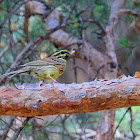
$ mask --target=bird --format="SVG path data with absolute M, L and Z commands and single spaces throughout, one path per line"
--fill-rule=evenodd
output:
M 23 67 L 18 70 L 7 73 L 4 74 L 0 76 L 0 80 L 2 78 L 9 77 L 7 76 L 13 77 L 13 76 L 21 74 L 22 75 L 32 75 L 37 81 L 41 80 L 47 83 L 47 81 L 51 80 L 55 82 L 58 77 L 63 74 L 66 67 L 66 63 L 68 58 L 73 54 L 76 52 L 74 50 L 70 51 L 66 50 L 61 50 L 57 52 L 56 52 L 49 57 L 44 58 L 39 60 L 35 60 L 27 63 L 23 65 L 20 66 Z

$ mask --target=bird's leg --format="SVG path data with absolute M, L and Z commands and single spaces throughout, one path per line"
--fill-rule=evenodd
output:
M 59 83 L 57 81 L 50 76 L 48 77 L 56 83 Z

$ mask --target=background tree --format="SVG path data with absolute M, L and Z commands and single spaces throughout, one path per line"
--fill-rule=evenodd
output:
M 65 48 L 70 50 L 75 48 L 76 52 L 75 57 L 71 58 L 68 63 L 66 71 L 59 79 L 59 82 L 64 83 L 73 83 L 71 82 L 81 83 L 87 81 L 91 81 L 97 78 L 112 79 L 122 74 L 129 75 L 134 75 L 134 71 L 139 71 L 139 60 L 140 58 L 139 43 L 140 24 L 139 19 L 140 15 L 139 10 L 140 1 L 136 0 L 90 0 L 86 1 L 80 0 L 66 0 L 55 1 L 47 0 L 24 1 L 16 0 L 5 0 L 0 2 L 0 51 L 0 73 L 3 74 L 17 69 L 19 65 L 40 58 L 48 56 L 57 50 Z M 12 117 L 1 116 L 1 139 L 19 139 L 23 138 L 28 139 L 79 139 L 111 139 L 115 136 L 115 139 L 139 139 L 139 107 L 116 109 L 116 118 L 114 121 L 115 115 L 115 110 L 102 111 L 99 118 L 99 113 L 87 113 L 68 115 L 62 115 L 30 118 Z M 13 85 L 18 82 L 35 83 L 36 81 L 32 77 L 22 76 L 17 76 L 11 80 L 7 79 L 1 79 L 1 85 L 6 83 Z

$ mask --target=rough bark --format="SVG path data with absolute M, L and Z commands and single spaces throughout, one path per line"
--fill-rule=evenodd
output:
M 104 38 L 106 49 L 106 64 L 103 70 L 104 74 L 104 78 L 109 79 L 116 78 L 118 73 L 118 63 L 115 51 L 115 47 L 113 41 L 112 32 L 114 27 L 118 22 L 118 21 L 121 16 L 121 14 L 119 15 L 116 14 L 125 3 L 126 0 L 114 0 L 111 6 L 110 15 L 108 21 L 108 23 L 105 29 L 106 34 L 105 34 Z M 114 123 L 115 117 L 115 110 L 114 109 L 107 111 L 103 111 L 101 112 L 99 122 L 97 131 L 96 140 L 104 140 L 109 139 L 107 140 L 112 140 L 113 130 Z
M 14 87 L 0 87 L 0 105 L 1 109 L 0 111 L 0 115 L 25 116 L 31 117 L 34 116 L 40 116 L 60 114 L 82 113 L 85 112 L 94 112 L 111 109 L 125 107 L 136 106 L 140 106 L 140 78 L 132 77 L 125 77 L 125 76 L 120 79 L 115 79 L 107 81 L 102 80 L 98 81 L 87 82 L 80 84 L 55 84 L 53 85 L 49 84 L 42 86 L 40 90 L 26 89 L 22 86 L 23 89 L 18 89 Z M 32 86 L 29 88 L 33 88 Z

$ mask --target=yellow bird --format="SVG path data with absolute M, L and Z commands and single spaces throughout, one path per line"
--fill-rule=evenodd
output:
M 69 56 L 75 53 L 75 51 L 74 50 L 69 52 L 70 51 L 65 50 L 61 50 L 53 54 L 49 57 L 42 59 L 29 62 L 23 65 L 22 66 L 21 64 L 22 68 L 16 71 L 13 71 L 0 76 L 0 79 L 5 77 L 10 76 L 12 77 L 19 74 L 25 75 L 29 74 L 31 75 L 38 80 L 42 80 L 46 82 L 46 81 L 51 80 L 55 81 L 59 76 L 63 74 L 66 66 L 66 61 Z

